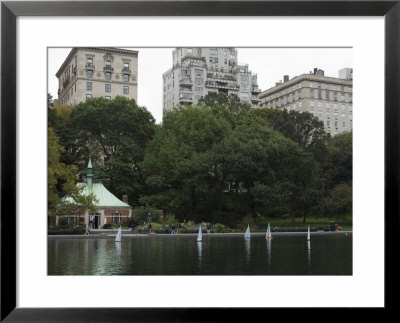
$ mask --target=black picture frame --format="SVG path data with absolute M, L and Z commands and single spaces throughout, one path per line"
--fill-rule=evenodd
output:
M 399 155 L 400 87 L 400 0 L 392 1 L 381 0 L 343 1 L 278 1 L 258 0 L 260 1 L 103 1 L 97 2 L 85 1 L 2 1 L 1 6 L 1 287 L 1 322 L 148 322 L 191 322 L 195 321 L 231 322 L 238 321 L 245 308 L 98 308 L 94 310 L 83 308 L 78 309 L 66 308 L 17 308 L 16 255 L 16 184 L 16 137 L 17 133 L 16 114 L 16 58 L 17 54 L 16 41 L 16 19 L 20 16 L 384 16 L 385 20 L 385 183 L 385 305 L 383 309 L 376 309 L 380 318 L 396 305 L 390 289 L 398 286 L 398 276 L 391 272 L 391 268 L 395 268 L 393 259 L 398 255 L 397 243 L 390 241 L 399 234 L 399 187 L 400 165 Z M 268 309 L 269 317 L 277 313 L 282 319 L 288 315 L 288 308 Z M 265 310 L 252 308 L 252 318 L 265 314 Z

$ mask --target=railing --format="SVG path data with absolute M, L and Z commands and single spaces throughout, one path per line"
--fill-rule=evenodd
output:
M 90 69 L 94 70 L 95 68 L 95 66 L 93 64 L 89 63 L 88 65 L 88 62 L 85 66 L 86 69 Z
M 67 84 L 68 86 L 68 84 L 70 80 L 69 76 L 68 78 L 64 80 L 63 85 L 64 88 Z
M 105 71 L 113 71 L 113 68 L 110 66 L 104 66 L 103 69 Z
M 131 70 L 127 68 L 123 68 L 122 70 L 124 73 L 128 73 L 131 74 Z
M 182 79 L 178 82 L 181 84 L 192 84 L 192 80 L 189 78 L 185 78 L 183 79 Z

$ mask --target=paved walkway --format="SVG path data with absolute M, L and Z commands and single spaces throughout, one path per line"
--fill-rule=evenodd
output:
M 117 233 L 106 232 L 102 232 L 98 231 L 98 232 L 87 235 L 48 235 L 49 240 L 50 239 L 111 239 L 115 237 Z M 172 234 L 158 234 L 154 233 L 148 234 L 137 234 L 130 231 L 125 231 L 127 232 L 122 234 L 124 238 L 143 238 L 172 237 L 180 237 L 197 236 L 197 233 Z M 318 231 L 314 232 L 311 232 L 311 236 L 319 235 L 334 234 L 341 234 L 351 235 L 353 231 Z M 237 233 L 210 233 L 212 234 L 203 233 L 203 237 L 210 236 L 243 236 L 244 232 Z M 273 232 L 271 236 L 297 235 L 306 235 L 308 232 Z M 261 236 L 265 235 L 265 232 L 252 232 L 251 235 L 254 236 Z

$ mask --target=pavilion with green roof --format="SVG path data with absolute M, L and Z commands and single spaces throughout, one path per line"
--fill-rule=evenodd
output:
M 79 182 L 76 185 L 83 187 L 82 194 L 88 195 L 92 192 L 97 200 L 96 204 L 97 210 L 94 214 L 89 214 L 87 210 L 84 215 L 74 214 L 66 216 L 68 219 L 68 223 L 76 223 L 83 222 L 94 229 L 101 229 L 105 224 L 122 223 L 126 223 L 132 215 L 132 208 L 127 202 L 127 197 L 124 195 L 125 202 L 119 199 L 108 190 L 104 186 L 102 183 L 93 183 L 93 169 L 90 157 L 89 158 L 86 183 Z M 58 220 L 57 218 L 56 224 L 58 224 Z

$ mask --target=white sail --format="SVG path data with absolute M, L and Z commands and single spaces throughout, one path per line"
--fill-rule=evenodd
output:
M 197 238 L 197 242 L 202 242 L 202 229 L 200 224 L 198 235 Z
M 120 226 L 118 229 L 118 230 L 115 240 L 115 242 L 121 242 L 122 236 L 122 231 Z
M 272 237 L 271 232 L 270 225 L 268 222 L 268 226 L 266 234 L 266 239 L 271 239 Z
M 308 226 L 308 229 L 307 240 L 310 240 L 310 226 Z
M 248 226 L 244 236 L 244 239 L 250 239 L 250 229 L 248 224 Z

